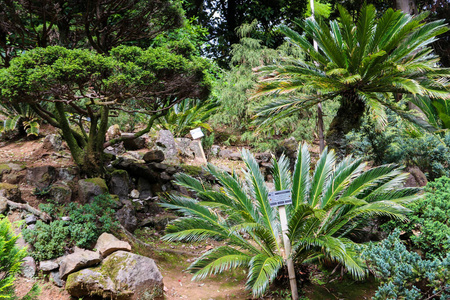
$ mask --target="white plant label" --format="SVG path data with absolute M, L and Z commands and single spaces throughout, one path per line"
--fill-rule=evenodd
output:
M 291 190 L 280 190 L 282 191 L 277 191 L 268 193 L 269 202 L 271 207 L 275 207 L 282 206 L 289 204 L 292 204 L 292 197 Z
M 190 133 L 192 137 L 194 140 L 197 139 L 204 137 L 204 135 L 200 127 L 198 128 L 196 128 L 192 130 L 190 130 Z

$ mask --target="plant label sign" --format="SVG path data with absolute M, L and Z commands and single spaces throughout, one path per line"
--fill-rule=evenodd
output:
M 292 204 L 292 197 L 291 190 L 280 190 L 282 191 L 277 191 L 268 193 L 269 203 L 271 207 L 275 207 L 282 206 L 289 204 Z
M 190 130 L 190 133 L 192 137 L 194 140 L 197 139 L 202 138 L 204 135 L 200 127 L 198 128 L 196 128 L 192 130 Z

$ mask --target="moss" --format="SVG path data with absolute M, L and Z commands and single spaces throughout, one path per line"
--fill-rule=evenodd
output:
M 201 166 L 183 165 L 181 166 L 184 172 L 189 175 L 194 176 L 200 175 L 202 172 L 202 168 Z
M 4 190 L 2 189 L 7 190 L 16 189 L 19 187 L 16 185 L 11 184 L 7 183 L 0 183 L 0 190 Z
M 123 253 L 122 257 L 116 254 L 116 255 L 108 257 L 108 259 L 104 260 L 100 267 L 99 268 L 98 272 L 113 279 L 115 279 L 117 276 L 120 269 L 120 265 L 129 258 L 129 257 L 128 253 Z
M 114 170 L 111 174 L 112 175 L 124 176 L 128 176 L 128 172 L 125 170 L 119 169 Z
M 6 164 L 0 164 L 0 174 L 5 173 L 7 173 L 11 171 L 12 170 L 11 167 Z
M 86 182 L 89 182 L 94 184 L 100 187 L 102 190 L 107 191 L 108 191 L 108 188 L 104 179 L 97 177 L 98 178 L 93 178 L 85 179 Z

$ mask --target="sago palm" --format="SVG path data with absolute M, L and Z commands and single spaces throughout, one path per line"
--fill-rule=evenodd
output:
M 403 116 L 413 121 L 414 117 L 402 111 L 393 100 L 395 92 L 411 95 L 425 95 L 431 98 L 449 99 L 448 85 L 449 69 L 438 67 L 439 57 L 433 54 L 430 44 L 435 41 L 437 36 L 449 30 L 442 20 L 427 23 L 423 22 L 427 14 L 412 16 L 389 8 L 378 20 L 374 6 L 368 5 L 361 10 L 357 21 L 354 21 L 348 11 L 339 6 L 340 17 L 338 21 L 330 21 L 328 25 L 324 21 L 307 19 L 296 23 L 303 29 L 303 35 L 286 27 L 280 28 L 293 44 L 301 48 L 306 54 L 305 59 L 281 58 L 276 64 L 259 68 L 261 78 L 255 96 L 273 94 L 278 97 L 274 102 L 258 110 L 257 115 L 262 123 L 270 122 L 295 112 L 328 100 L 340 101 L 340 106 L 329 128 L 326 138 L 328 146 L 334 149 L 342 148 L 345 134 L 360 127 L 361 118 L 367 110 L 371 110 L 382 121 L 385 117 L 384 108 L 388 107 Z M 313 48 L 312 40 L 317 41 L 318 51 Z M 297 92 L 304 92 L 303 96 L 299 96 Z M 287 98 L 282 94 L 293 94 Z
M 293 175 L 289 170 L 289 160 L 283 156 L 278 160 L 272 159 L 272 173 L 276 190 L 292 189 L 292 204 L 286 207 L 288 220 L 289 236 L 292 246 L 292 259 L 297 263 L 323 258 L 341 263 L 356 279 L 365 276 L 366 270 L 355 252 L 355 243 L 346 237 L 363 219 L 375 215 L 386 215 L 402 219 L 407 209 L 402 205 L 417 198 L 418 189 L 401 187 L 407 176 L 393 165 L 386 165 L 366 170 L 366 164 L 349 156 L 337 164 L 334 152 L 325 149 L 311 174 L 310 154 L 307 146 L 303 145 L 299 149 Z M 283 254 L 282 232 L 277 208 L 270 207 L 268 197 L 268 189 L 255 158 L 247 150 L 243 150 L 243 159 L 245 163 L 244 178 L 240 178 L 235 172 L 231 175 L 212 165 L 207 165 L 207 171 L 214 175 L 220 185 L 220 189 L 213 189 L 206 184 L 185 174 L 176 175 L 176 183 L 195 193 L 196 198 L 175 194 L 170 195 L 162 206 L 182 212 L 184 216 L 169 224 L 164 239 L 171 241 L 195 241 L 213 238 L 225 241 L 224 245 L 206 252 L 190 266 L 189 270 L 195 274 L 194 278 L 198 279 L 230 269 L 240 267 L 248 268 L 247 288 L 252 290 L 254 296 L 261 296 L 285 264 Z

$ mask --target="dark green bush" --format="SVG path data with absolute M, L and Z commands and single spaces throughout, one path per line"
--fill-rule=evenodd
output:
M 26 228 L 23 232 L 25 240 L 33 245 L 35 249 L 31 256 L 40 261 L 60 256 L 64 254 L 65 250 L 74 245 L 85 248 L 89 248 L 103 232 L 110 232 L 116 228 L 118 224 L 115 215 L 115 211 L 111 208 L 114 204 L 114 200 L 108 195 L 102 195 L 95 198 L 93 202 L 82 206 L 75 203 L 70 203 L 66 211 L 71 220 L 67 222 L 59 220 L 54 221 L 47 225 L 39 220 L 36 224 L 36 228 L 32 230 Z M 44 207 L 47 212 L 56 212 L 57 210 L 53 204 L 46 204 Z M 59 211 L 61 214 L 61 207 Z
M 415 252 L 408 251 L 406 247 L 399 238 L 400 231 L 396 230 L 386 239 L 378 243 L 371 243 L 362 254 L 366 260 L 371 271 L 381 282 L 373 300 L 385 300 L 406 299 L 410 300 L 421 299 L 450 299 L 450 256 L 440 259 L 426 260 L 422 259 L 420 255 Z
M 450 237 L 450 178 L 446 177 L 442 177 L 433 182 L 429 182 L 425 189 L 426 194 L 424 198 L 420 199 L 409 205 L 409 207 L 412 211 L 408 216 L 409 222 L 405 223 L 398 221 L 391 221 L 382 226 L 386 229 L 391 230 L 398 228 L 405 232 L 406 237 L 410 239 L 413 248 L 420 250 L 426 258 L 433 258 L 448 252 L 450 248 L 448 241 Z

